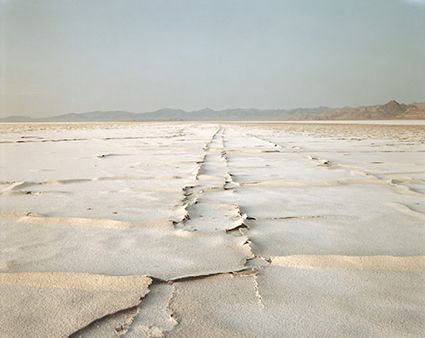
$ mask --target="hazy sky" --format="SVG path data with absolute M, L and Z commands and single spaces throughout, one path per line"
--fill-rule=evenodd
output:
M 425 101 L 425 0 L 168 0 L 0 0 L 1 49 L 0 54 L 0 115 L 18 115 L 42 116 L 96 110 L 125 110 L 137 112 L 152 111 L 166 106 L 191 110 L 209 107 L 216 109 L 241 107 L 284 108 L 326 105 L 334 106 L 384 103 L 393 98 L 404 102 Z

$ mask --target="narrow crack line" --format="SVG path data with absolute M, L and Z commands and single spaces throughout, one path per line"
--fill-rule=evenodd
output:
M 11 144 L 34 143 L 42 143 L 53 142 L 51 143 L 60 142 L 64 142 L 85 141 L 100 140 L 105 141 L 124 140 L 128 140 L 149 139 L 164 138 L 169 139 L 183 136 L 182 134 L 178 133 L 173 135 L 149 136 L 150 137 L 144 136 L 137 136 L 117 137 L 95 138 L 91 139 L 85 138 L 74 138 L 52 139 L 34 139 L 30 140 L 29 138 L 12 141 L 0 141 L 1 144 Z
M 241 185 L 233 179 L 233 175 L 230 171 L 229 161 L 229 157 L 227 152 L 224 146 L 225 142 L 225 129 L 223 129 L 222 136 L 222 140 L 223 146 L 222 155 L 223 159 L 224 157 L 226 170 L 225 177 L 225 182 L 223 188 L 225 190 L 233 190 L 239 187 Z
M 226 232 L 230 232 L 243 229 L 249 229 L 249 225 L 246 224 L 245 220 L 247 220 L 248 216 L 244 213 L 242 211 L 239 205 L 238 204 L 234 204 L 235 209 L 237 216 L 237 218 L 236 218 L 231 226 L 225 229 Z
M 196 275 L 191 275 L 179 277 L 168 279 L 162 279 L 157 277 L 151 276 L 148 277 L 152 279 L 152 283 L 165 284 L 171 284 L 179 282 L 186 282 L 196 280 L 204 279 L 215 276 L 222 275 L 234 274 L 248 271 L 252 271 L 252 268 L 246 266 L 244 267 L 239 269 L 228 271 L 222 271 Z
M 266 308 L 265 307 L 263 301 L 263 299 L 260 293 L 259 286 L 257 278 L 258 278 L 258 272 L 253 275 L 253 280 L 255 293 L 259 307 L 262 309 Z
M 4 141 L 0 142 L 0 143 L 5 144 L 12 144 L 31 143 L 37 143 L 56 142 L 63 142 L 82 141 L 91 141 L 92 139 L 79 138 L 76 138 L 72 139 L 52 139 L 32 140 L 26 140 L 8 141 Z
M 183 209 L 183 212 L 180 218 L 172 220 L 172 225 L 173 223 L 174 228 L 181 228 L 187 220 L 191 219 L 190 212 L 191 208 L 198 203 L 199 195 L 202 194 L 195 189 L 200 186 L 194 185 L 189 185 L 191 186 L 186 186 L 182 188 L 183 196 L 181 203 L 178 207 Z
M 339 166 L 329 161 L 331 160 L 326 159 L 322 159 L 311 155 L 306 155 L 306 158 L 312 161 L 318 165 L 319 166 L 324 166 L 330 168 L 336 168 Z
M 189 210 L 192 206 L 198 203 L 198 199 L 200 194 L 202 194 L 202 190 L 198 192 L 194 190 L 199 186 L 195 185 L 190 185 L 182 187 L 183 196 L 180 207 L 183 207 L 184 211 L 183 215 L 178 219 L 172 221 L 174 228 L 178 228 L 182 227 L 185 222 L 191 218 Z M 193 177 L 195 181 L 198 181 L 201 170 L 206 161 L 206 155 L 209 150 L 210 145 L 213 141 L 220 129 L 219 127 L 213 134 L 207 143 L 202 147 L 203 151 L 202 159 L 196 162 L 196 167 L 193 173 Z
M 425 198 L 425 194 L 418 192 L 403 183 L 409 183 L 402 180 L 392 179 L 386 175 L 378 175 L 367 171 L 360 167 L 355 166 L 351 165 L 333 162 L 329 160 L 325 159 L 321 159 L 317 157 L 310 155 L 306 155 L 306 158 L 314 162 L 319 166 L 326 167 L 330 169 L 341 169 L 349 172 L 350 174 L 358 176 L 368 177 L 369 183 L 374 183 L 380 185 L 386 185 L 395 192 L 402 195 L 408 195 L 415 196 L 421 198 Z M 415 182 L 415 179 L 412 179 L 412 182 Z M 422 183 L 424 182 L 416 181 Z
M 211 145 L 211 144 L 215 138 L 216 136 L 219 132 L 221 128 L 219 126 L 213 134 L 209 141 L 204 145 L 203 149 L 204 151 L 208 151 Z
M 164 338 L 167 333 L 171 332 L 178 323 L 175 313 L 171 307 L 171 303 L 174 297 L 176 289 L 174 283 L 168 283 L 172 289 L 170 296 L 165 306 L 165 311 L 169 318 L 171 324 L 171 328 L 156 326 L 139 325 L 138 328 L 143 328 L 147 332 L 149 336 L 155 337 L 159 335 Z M 117 333 L 117 337 L 126 337 L 131 330 L 134 335 L 134 329 L 132 325 L 136 322 L 137 317 L 139 316 L 141 311 L 140 309 L 143 305 L 143 301 L 137 306 L 137 311 L 132 318 L 132 319 L 125 331 L 123 330 L 121 334 Z M 157 284 L 162 284 L 162 281 L 153 279 L 152 285 Z
M 271 145 L 274 148 L 281 149 L 282 147 L 282 146 L 278 144 L 264 138 L 258 136 L 254 134 L 248 133 L 247 135 L 257 139 L 261 141 Z
M 51 185 L 60 184 L 64 185 L 86 183 L 100 181 L 143 181 L 153 179 L 167 178 L 171 178 L 171 176 L 101 176 L 99 177 L 89 178 L 69 179 L 65 179 L 42 181 L 4 181 L 0 182 L 0 184 L 5 185 L 9 185 L 0 191 L 2 193 L 16 191 L 18 192 L 25 188 L 34 187 L 32 186 Z M 38 192 L 32 192 L 37 194 Z M 39 191 L 42 193 L 45 191 Z
M 172 303 L 174 299 L 176 291 L 176 288 L 174 284 L 172 284 L 172 291 L 169 299 L 166 305 L 166 312 L 168 313 L 170 320 L 172 323 L 172 328 L 170 329 L 165 329 L 163 332 L 164 336 L 165 336 L 174 329 L 174 327 L 178 325 L 179 323 L 176 312 L 174 311 L 172 307 Z
M 249 221 L 255 224 L 256 218 L 250 217 L 242 211 L 242 208 L 238 203 L 237 207 L 242 219 L 241 226 L 236 227 L 242 235 L 246 236 L 247 239 L 244 244 L 248 246 L 251 253 L 251 257 L 247 258 L 245 262 L 245 267 L 248 269 L 244 271 L 252 273 L 253 283 L 253 287 L 255 296 L 257 300 L 258 305 L 261 310 L 265 308 L 262 296 L 261 295 L 258 282 L 258 273 L 267 266 L 270 265 L 271 262 L 270 258 L 264 257 L 257 254 L 253 241 L 249 237 L 250 226 L 246 225 L 245 221 Z M 229 165 L 229 158 L 224 148 L 227 172 L 229 181 L 237 185 L 237 187 L 240 187 L 239 183 L 234 180 Z M 281 146 L 275 144 L 265 140 L 266 142 L 271 143 L 274 147 L 281 148 Z M 223 144 L 226 142 L 223 136 Z
M 194 179 L 197 180 L 199 179 L 199 176 L 203 166 L 205 165 L 206 161 L 206 157 L 208 152 L 210 152 L 210 149 L 211 145 L 215 139 L 220 130 L 220 128 L 218 128 L 213 134 L 208 142 L 202 147 L 203 153 L 202 159 L 199 161 L 197 161 L 197 167 L 194 172 Z
M 131 315 L 119 326 L 114 329 L 115 333 L 117 338 L 123 337 L 130 329 L 136 318 L 140 312 L 140 305 L 142 304 L 140 304 L 136 307 L 135 308 L 135 312 Z
M 119 315 L 127 313 L 133 311 L 134 313 L 129 314 L 125 321 L 118 326 L 114 328 L 114 332 L 117 337 L 122 337 L 128 330 L 133 322 L 139 311 L 139 307 L 143 300 L 149 293 L 140 298 L 140 303 L 134 306 L 127 308 L 121 309 L 117 311 L 96 319 L 91 322 L 85 326 L 80 328 L 76 331 L 69 335 L 70 338 L 78 338 L 82 337 L 82 333 L 90 327 L 94 325 L 99 324 L 102 322 Z
M 302 219 L 326 219 L 333 218 L 337 219 L 344 218 L 356 218 L 356 216 L 349 215 L 345 215 L 341 214 L 342 215 L 333 214 L 330 214 L 326 215 L 301 215 L 297 216 L 297 215 L 292 216 L 272 217 L 265 217 L 262 219 L 275 220 L 283 220 Z
M 196 167 L 194 171 L 193 172 L 193 178 L 196 180 L 200 179 L 199 178 L 200 172 L 202 167 L 205 163 L 206 159 L 206 154 L 204 153 L 201 160 L 197 161 L 196 163 Z
M 232 175 L 230 172 L 229 163 L 229 159 L 227 155 L 226 149 L 224 148 L 225 140 L 225 130 L 223 127 L 221 134 L 221 140 L 223 147 L 221 153 L 221 155 L 225 162 L 225 174 L 224 172 L 225 181 L 223 187 L 224 190 L 233 190 L 240 186 L 239 184 L 233 180 Z M 240 204 L 235 204 L 236 211 L 239 217 L 231 227 L 226 229 L 226 233 L 238 230 L 242 236 L 243 234 L 242 229 L 249 229 L 249 226 L 244 221 L 249 217 L 242 211 Z

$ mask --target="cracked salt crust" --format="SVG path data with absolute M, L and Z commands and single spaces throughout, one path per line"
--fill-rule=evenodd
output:
M 0 336 L 56 337 L 74 333 L 74 337 L 224 336 L 228 337 L 289 336 L 418 336 L 425 330 L 424 267 L 423 257 L 425 198 L 424 126 L 277 124 L 108 123 L 88 125 L 71 124 L 3 125 L 0 149 L 4 163 L 0 172 L 0 290 L 7 313 L 0 314 Z M 26 320 L 17 315 L 24 307 Z

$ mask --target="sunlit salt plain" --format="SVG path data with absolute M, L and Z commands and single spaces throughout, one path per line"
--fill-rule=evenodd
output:
M 0 124 L 0 337 L 159 337 L 339 337 L 378 336 L 382 337 L 421 336 L 425 331 L 425 125 L 232 123 L 105 123 L 97 124 Z

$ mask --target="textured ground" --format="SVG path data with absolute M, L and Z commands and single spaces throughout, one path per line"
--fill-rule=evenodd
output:
M 0 330 L 1 337 L 187 337 L 307 337 L 352 336 L 411 337 L 424 336 L 425 327 L 425 125 L 291 124 L 104 123 L 100 124 L 0 124 Z

